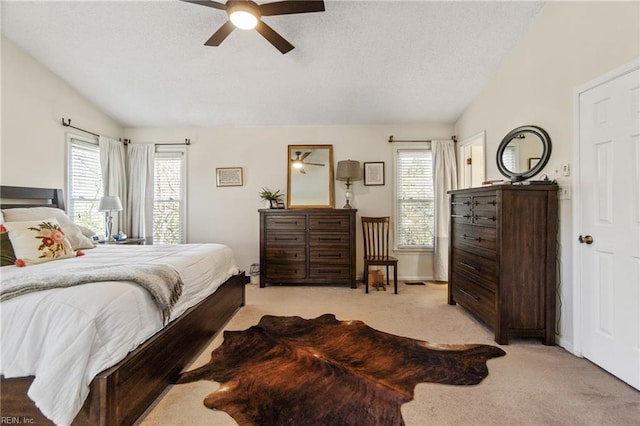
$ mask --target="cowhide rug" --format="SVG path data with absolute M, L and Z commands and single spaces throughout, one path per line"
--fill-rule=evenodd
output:
M 210 362 L 199 368 L 182 374 L 177 383 L 186 383 L 202 380 L 212 380 L 220 383 L 219 389 L 207 396 L 203 402 L 208 408 L 226 411 L 239 425 L 404 425 L 400 405 L 413 399 L 415 385 L 422 382 L 462 385 L 479 384 L 488 374 L 486 360 L 506 354 L 501 348 L 487 345 L 441 345 L 380 332 L 359 321 L 338 321 L 333 314 L 325 314 L 315 319 L 307 320 L 300 317 L 263 316 L 258 325 L 243 331 L 225 331 L 223 344 L 213 351 Z

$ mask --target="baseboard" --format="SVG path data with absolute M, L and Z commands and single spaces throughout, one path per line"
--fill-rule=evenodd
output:
M 557 339 L 557 345 L 563 348 L 572 354 L 576 356 L 582 357 L 581 356 L 576 354 L 574 348 L 573 343 L 565 338 L 559 337 Z

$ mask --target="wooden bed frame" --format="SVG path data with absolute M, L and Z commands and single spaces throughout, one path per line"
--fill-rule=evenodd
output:
M 169 384 L 173 383 L 179 374 L 223 327 L 239 308 L 245 305 L 245 276 L 242 272 L 230 278 L 211 295 L 197 305 L 192 307 L 177 319 L 151 337 L 116 365 L 101 372 L 93 380 L 90 386 L 90 393 L 81 410 L 74 420 L 73 425 L 130 425 L 136 421 Z M 0 409 L 3 417 L 19 418 L 23 422 L 37 425 L 52 424 L 38 409 L 27 395 L 27 391 L 33 380 L 34 376 L 10 379 L 0 376 Z M 65 209 L 61 189 L 52 189 L 0 186 L 0 208 L 25 207 L 56 207 Z M 23 204 L 27 199 L 30 204 Z

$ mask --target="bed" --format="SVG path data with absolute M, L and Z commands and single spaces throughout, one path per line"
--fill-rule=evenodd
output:
M 223 276 L 219 271 L 210 273 L 220 282 L 209 284 L 218 288 L 209 296 L 205 287 L 191 287 L 191 277 L 204 276 L 203 281 L 213 281 L 201 265 L 206 262 L 192 259 L 209 258 L 229 258 L 230 249 L 216 244 L 179 246 L 105 246 L 87 250 L 82 258 L 58 260 L 26 267 L 46 271 L 58 265 L 80 262 L 90 266 L 109 255 L 119 262 L 126 258 L 152 263 L 173 262 L 185 270 L 185 290 L 176 303 L 174 311 L 165 326 L 160 314 L 156 312 L 157 319 L 149 319 L 151 335 L 118 362 L 105 368 L 94 377 L 89 386 L 89 393 L 73 422 L 78 425 L 131 425 L 193 359 L 245 302 L 244 273 L 226 264 Z M 10 378 L 1 376 L 0 395 L 2 416 L 36 424 L 51 424 L 26 393 L 35 380 L 33 376 Z M 27 207 L 56 207 L 64 209 L 62 190 L 1 186 L 2 208 Z M 26 303 L 28 297 L 40 298 L 36 293 L 68 291 L 72 288 L 32 293 L 4 302 L 4 311 L 26 311 L 19 303 Z M 134 283 L 119 283 L 133 293 L 146 293 Z M 2 276 L 9 281 L 16 266 L 4 266 Z M 95 289 L 104 287 L 114 291 L 115 283 L 96 283 Z M 74 294 L 70 299 L 80 304 L 83 296 Z M 126 304 L 118 303 L 119 309 L 125 309 Z M 6 333 L 3 329 L 3 346 Z M 140 305 L 139 301 L 127 303 Z M 76 287 L 86 288 L 91 284 Z

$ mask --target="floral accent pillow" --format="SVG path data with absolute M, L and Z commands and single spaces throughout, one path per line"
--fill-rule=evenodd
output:
M 12 222 L 6 222 L 4 225 L 8 231 L 9 237 L 17 259 L 15 265 L 21 266 L 40 263 L 48 261 L 66 258 L 77 256 L 68 240 L 58 222 L 54 217 L 40 221 Z
M 8 236 L 8 233 L 4 225 L 0 223 L 0 266 L 14 265 L 16 259 L 12 244 Z
M 55 218 L 58 222 L 72 246 L 74 250 L 95 248 L 95 244 L 92 240 L 84 235 L 79 227 L 74 223 L 71 220 L 63 210 L 51 207 L 30 207 L 26 208 L 12 208 L 2 210 L 5 223 L 20 221 L 42 221 L 49 218 Z

